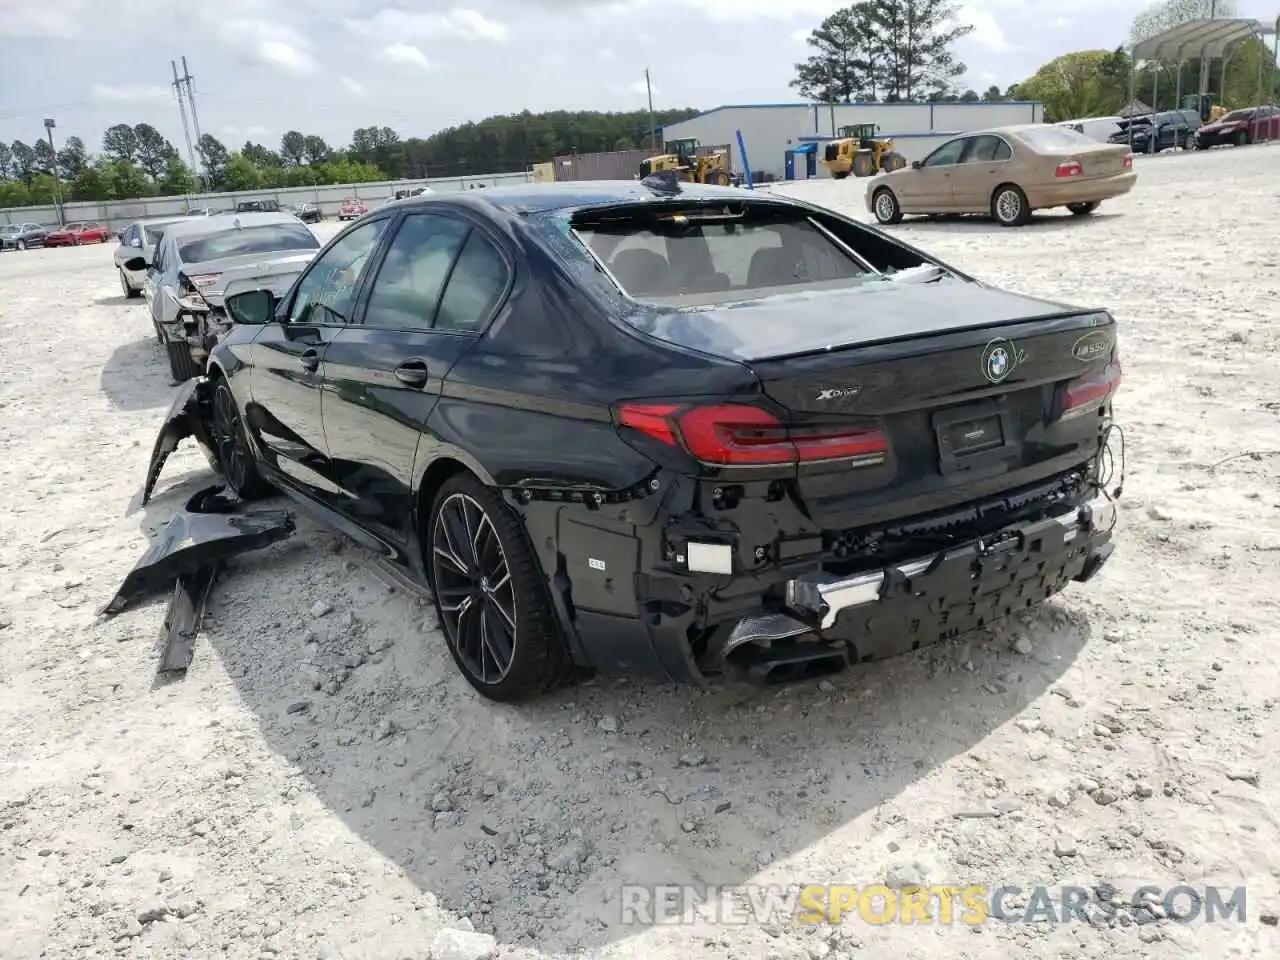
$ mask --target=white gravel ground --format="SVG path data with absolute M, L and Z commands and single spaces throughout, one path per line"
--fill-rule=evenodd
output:
M 134 508 L 156 426 L 174 391 L 142 305 L 121 300 L 108 246 L 0 255 L 0 937 L 0 957 L 343 958 L 487 957 L 485 938 L 432 948 L 440 927 L 494 933 L 498 957 L 573 955 L 654 960 L 856 957 L 1276 957 L 1280 875 L 1276 740 L 1280 519 L 1280 147 L 1143 159 L 1137 190 L 1086 220 L 1044 214 L 1025 230 L 980 223 L 904 223 L 895 232 L 986 279 L 1034 294 L 1110 307 L 1119 319 L 1126 378 L 1116 408 L 1129 444 L 1118 554 L 1094 584 L 1073 587 L 1033 618 L 825 682 L 766 692 L 723 685 L 707 692 L 602 680 L 517 709 L 480 701 L 451 666 L 429 610 L 378 581 L 361 551 L 306 521 L 292 540 L 238 560 L 216 587 L 193 667 L 185 680 L 159 684 L 154 676 L 164 599 L 104 623 L 95 618 L 156 528 L 211 476 L 193 444 L 173 457 L 153 505 Z M 643 929 L 618 922 L 623 883 L 882 883 L 1019 885 L 1143 886 L 1248 885 L 1247 923 L 1055 923 L 918 926 L 693 925 Z M 862 213 L 860 183 L 794 185 L 791 191 Z

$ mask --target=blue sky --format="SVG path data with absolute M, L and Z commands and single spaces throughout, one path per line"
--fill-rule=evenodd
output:
M 841 3 L 826 0 L 458 0 L 271 0 L 0 0 L 0 142 L 41 137 L 43 116 L 56 117 L 58 138 L 77 134 L 96 152 L 104 127 L 117 122 L 150 122 L 181 147 L 181 125 L 170 87 L 170 60 L 186 55 L 196 86 L 201 127 L 235 148 L 249 138 L 276 147 L 283 132 L 294 127 L 344 146 L 357 125 L 389 125 L 405 136 L 424 136 L 445 126 L 520 109 L 632 109 L 644 106 L 643 69 L 650 66 L 658 107 L 793 100 L 793 64 L 807 54 L 803 36 Z M 963 84 L 979 90 L 1022 80 L 1044 62 L 1063 52 L 1124 43 L 1133 15 L 1147 5 L 1143 0 L 975 0 L 962 6 L 962 18 L 977 27 L 959 48 L 969 70 Z M 1272 18 L 1263 0 L 1238 0 L 1241 15 Z

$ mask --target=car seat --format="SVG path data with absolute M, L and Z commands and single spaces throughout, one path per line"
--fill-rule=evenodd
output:
M 609 269 L 627 293 L 633 296 L 651 295 L 658 296 L 667 295 L 671 286 L 671 267 L 666 258 L 650 249 L 630 248 L 620 252 L 609 262 Z

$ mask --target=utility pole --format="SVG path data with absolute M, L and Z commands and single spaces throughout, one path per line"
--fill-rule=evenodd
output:
M 186 111 L 185 100 L 181 82 L 179 78 L 175 61 L 171 60 L 173 79 L 172 84 L 179 107 L 188 159 L 192 172 L 198 174 L 199 169 L 197 162 Z
M 47 136 L 52 158 L 52 167 L 51 172 L 55 182 L 55 205 L 59 227 L 65 224 L 62 202 L 62 191 L 58 167 L 57 157 L 53 139 L 53 130 L 56 124 L 54 119 L 46 118 L 43 122 Z
M 651 137 L 651 149 L 657 150 L 656 131 L 656 127 L 654 114 L 652 90 L 649 68 L 646 67 L 644 72 L 648 101 L 648 107 Z
M 180 58 L 183 66 L 183 77 L 178 77 L 176 73 L 176 65 L 174 65 L 175 81 L 175 86 L 178 90 L 180 105 L 185 94 L 186 103 L 190 107 L 191 119 L 196 145 L 198 149 L 202 134 L 200 128 L 192 83 L 193 78 L 189 71 L 185 55 Z M 204 176 L 206 189 L 212 190 L 212 176 L 206 165 L 202 164 L 205 172 Z

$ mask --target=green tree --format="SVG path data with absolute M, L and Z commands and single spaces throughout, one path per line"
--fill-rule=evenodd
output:
M 56 157 L 53 149 L 47 140 L 39 140 L 34 143 L 32 148 L 36 171 L 52 175 L 56 167 Z
M 199 139 L 196 149 L 211 182 L 215 187 L 222 182 L 222 174 L 229 160 L 229 155 L 226 147 L 218 140 L 210 134 L 203 134 Z
M 114 172 L 111 162 L 100 158 L 85 167 L 71 182 L 69 190 L 72 199 L 78 201 L 101 201 L 115 199 L 114 188 Z
M 159 189 L 163 195 L 172 196 L 185 195 L 195 191 L 195 178 L 188 166 L 176 152 L 171 156 L 167 158 L 165 171 L 159 185 Z
M 280 148 L 280 155 L 287 164 L 298 165 L 303 163 L 306 150 L 306 136 L 297 130 L 290 130 L 283 135 Z
M 0 142 L 0 182 L 9 181 L 13 176 L 12 163 L 13 165 L 13 155 L 11 147 L 7 144 Z
M 178 155 L 172 144 L 151 125 L 144 123 L 140 123 L 133 127 L 137 143 L 137 163 L 155 182 L 167 171 L 169 159 Z
M 309 135 L 304 138 L 303 152 L 306 163 L 312 165 L 327 162 L 332 154 L 332 150 L 323 138 L 313 135 Z
M 118 199 L 132 199 L 153 195 L 153 187 L 144 171 L 135 163 L 129 160 L 116 160 L 108 162 L 103 173 L 109 180 L 111 194 Z
M 805 62 L 795 64 L 796 77 L 790 84 L 808 99 L 828 103 L 849 103 L 856 99 L 874 99 L 876 95 L 876 79 L 883 60 L 882 44 L 873 19 L 873 8 L 871 2 L 859 2 L 838 10 L 829 16 L 811 33 L 806 42 L 814 51 Z
M 89 160 L 85 144 L 79 137 L 69 136 L 57 154 L 57 163 L 60 176 L 67 181 L 74 181 L 88 166 Z
M 12 161 L 12 168 L 15 178 L 21 181 L 29 188 L 33 177 L 37 169 L 36 158 L 34 150 L 24 142 L 15 140 L 11 145 Z
M 110 160 L 136 161 L 138 154 L 138 138 L 134 128 L 126 124 L 116 124 L 106 130 L 103 139 L 103 152 Z
M 1161 0 L 1137 14 L 1131 24 L 1129 40 L 1131 45 L 1153 37 L 1186 22 L 1214 17 L 1221 18 L 1233 18 L 1237 16 L 1237 8 L 1233 0 Z
M 1042 101 L 1045 105 L 1045 120 L 1053 122 L 1089 116 L 1114 115 L 1127 103 L 1129 63 L 1128 54 L 1120 47 L 1114 51 L 1100 50 L 1077 51 L 1060 56 L 1042 66 L 1031 78 L 1017 85 L 1018 99 Z
M 869 0 L 871 18 L 881 44 L 880 86 L 889 102 L 922 100 L 932 94 L 945 93 L 966 70 L 965 65 L 956 59 L 953 48 L 956 41 L 970 34 L 974 27 L 957 21 L 959 9 L 947 0 Z
M 246 142 L 239 152 L 260 169 L 265 169 L 282 166 L 283 160 L 279 155 L 265 146 L 251 142 Z
M 249 159 L 237 152 L 229 155 L 219 175 L 219 182 L 221 189 L 233 191 L 244 191 L 258 189 L 261 185 L 261 172 Z

